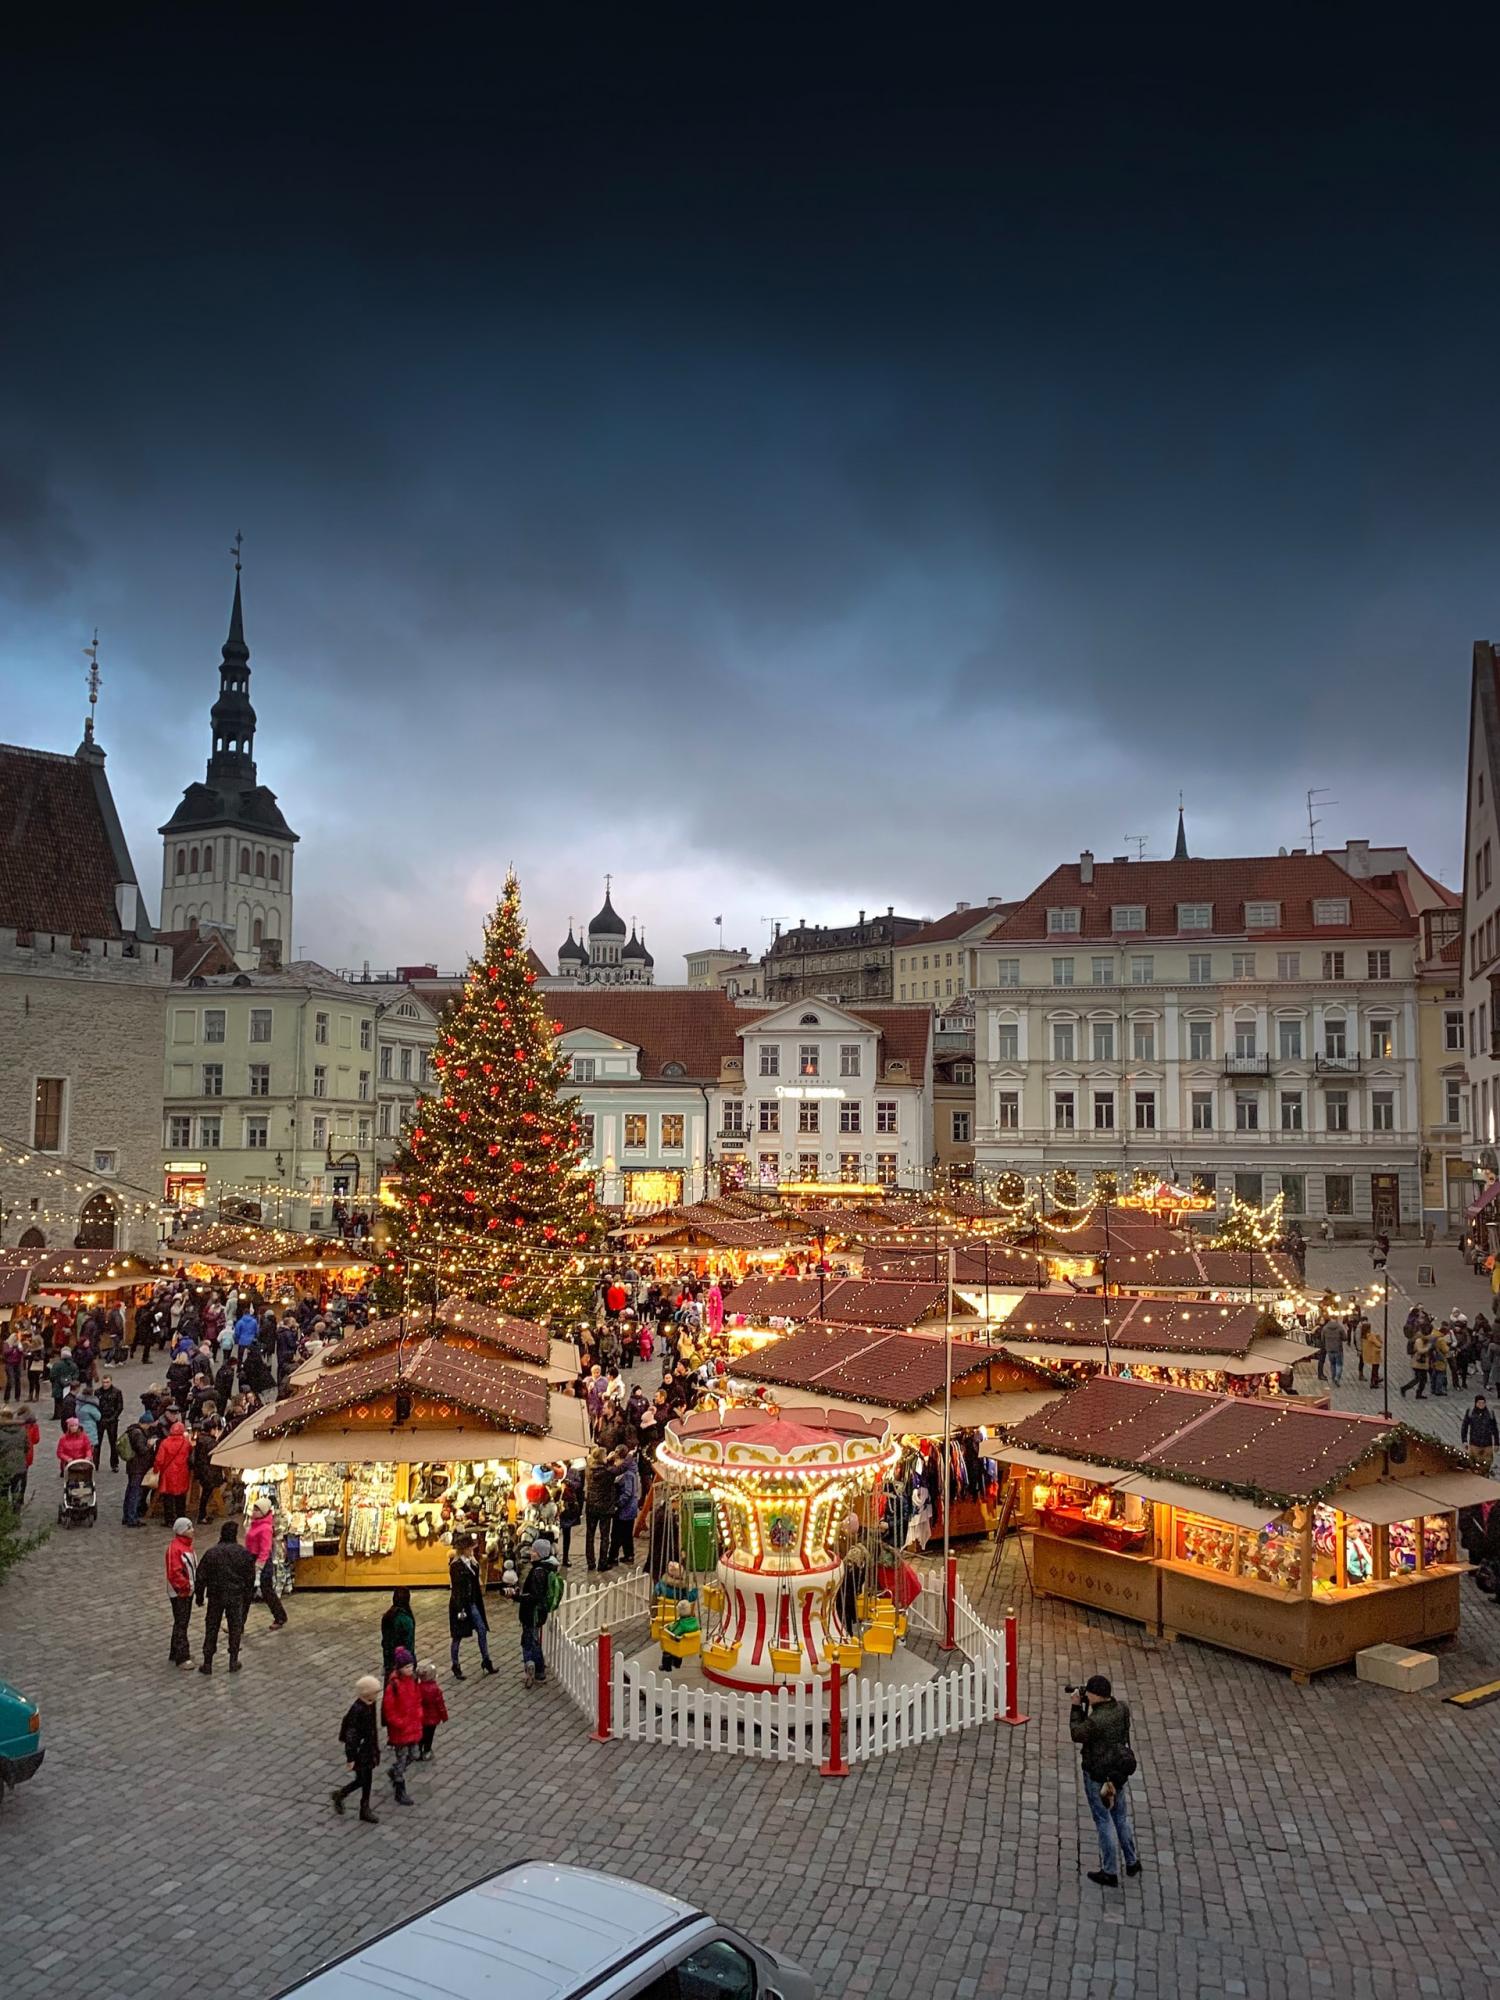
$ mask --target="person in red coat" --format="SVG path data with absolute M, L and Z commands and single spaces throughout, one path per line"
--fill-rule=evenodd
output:
M 184 1515 L 177 1519 L 165 1558 L 166 1579 L 172 1611 L 172 1634 L 169 1652 L 169 1663 L 183 1669 L 191 1669 L 189 1632 L 196 1580 L 196 1562 L 194 1550 L 194 1524 Z
M 395 1667 L 386 1684 L 382 1705 L 382 1714 L 392 1755 L 389 1771 L 396 1803 L 403 1805 L 414 1803 L 407 1792 L 405 1778 L 407 1767 L 422 1740 L 424 1727 L 422 1697 L 415 1677 L 413 1656 L 406 1647 L 397 1647 L 395 1654 Z
M 437 1679 L 436 1664 L 425 1664 L 418 1670 L 417 1683 L 422 1706 L 423 1724 L 419 1761 L 431 1760 L 436 1728 L 449 1719 L 445 1698 Z
M 56 1452 L 61 1477 L 67 1464 L 85 1458 L 92 1460 L 93 1448 L 77 1417 L 68 1417 L 64 1423 L 63 1431 L 58 1440 Z
M 158 1476 L 158 1490 L 164 1522 L 170 1523 L 187 1512 L 187 1497 L 191 1479 L 191 1446 L 181 1421 L 173 1421 L 167 1436 L 158 1445 L 152 1467 Z

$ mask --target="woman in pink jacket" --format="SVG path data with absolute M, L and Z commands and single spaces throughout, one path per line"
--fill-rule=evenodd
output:
M 284 1606 L 275 1588 L 274 1569 L 275 1524 L 272 1502 L 262 1495 L 254 1502 L 244 1528 L 243 1544 L 255 1560 L 258 1571 L 260 1597 L 273 1614 L 272 1631 L 280 1631 L 288 1623 Z
M 58 1440 L 56 1451 L 60 1477 L 69 1462 L 87 1458 L 92 1460 L 93 1448 L 77 1417 L 68 1417 L 65 1421 L 63 1431 Z

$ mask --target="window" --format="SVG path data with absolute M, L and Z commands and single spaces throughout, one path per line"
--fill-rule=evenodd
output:
M 175 863 L 175 874 L 178 879 L 182 879 L 186 875 L 187 864 L 186 849 L 180 848 L 176 850 Z
M 583 1113 L 578 1116 L 577 1122 L 579 1127 L 579 1144 L 584 1155 L 591 1156 L 595 1145 L 595 1115 L 590 1113 Z
M 379 1075 L 382 1080 L 390 1080 L 392 1076 L 393 1052 L 391 1045 L 387 1044 L 381 1047 L 379 1054 Z M 574 1064 L 574 1073 L 576 1076 L 576 1058 Z
M 1347 1055 L 1346 1023 L 1343 1016 L 1329 1016 L 1325 1018 L 1324 1051 L 1325 1057 L 1341 1059 Z
M 1049 908 L 1047 916 L 1047 928 L 1049 933 L 1078 933 L 1080 926 L 1080 912 L 1077 907 Z
M 251 1009 L 249 1016 L 249 1040 L 252 1044 L 259 1043 L 269 1043 L 272 1038 L 272 1009 Z
M 768 1077 L 775 1077 L 780 1075 L 779 1045 L 771 1044 L 761 1044 L 759 1052 L 759 1074 Z
M 1154 983 L 1154 957 L 1149 954 L 1135 954 L 1130 957 L 1130 969 L 1131 983 L 1138 985 Z
M 1394 1130 L 1394 1092 L 1389 1090 L 1378 1090 L 1371 1093 L 1371 1129 L 1380 1132 L 1390 1132 Z
M 1155 1061 L 1155 1023 L 1147 1021 L 1137 1021 L 1132 1023 L 1132 1055 L 1134 1060 L 1150 1062 Z
M 1247 929 L 1270 929 L 1279 927 L 1280 919 L 1280 906 L 1278 902 L 1266 901 L 1252 901 L 1245 904 L 1245 924 Z
M 852 1183 L 860 1180 L 860 1155 L 855 1152 L 843 1152 L 838 1155 L 839 1178 L 841 1182 Z
M 356 1138 L 358 1147 L 367 1149 L 371 1140 L 371 1122 L 368 1116 L 361 1116 L 357 1122 Z
M 328 1118 L 326 1114 L 315 1114 L 311 1120 L 311 1143 L 315 1146 L 323 1146 L 326 1150 L 328 1134 Z
M 1212 1091 L 1193 1091 L 1190 1098 L 1191 1128 L 1196 1131 L 1211 1131 L 1214 1127 L 1214 1099 Z
M 410 1081 L 412 1076 L 412 1048 L 407 1045 L 401 1045 L 399 1052 L 399 1080 Z
M 721 1109 L 721 1133 L 728 1135 L 741 1135 L 744 1131 L 744 1101 L 736 1097 L 724 1099 Z
M 1113 1091 L 1096 1091 L 1093 1096 L 1093 1125 L 1095 1130 L 1106 1131 L 1113 1130 L 1115 1126 L 1115 1099 Z
M 1054 1099 L 1054 1128 L 1059 1131 L 1071 1131 L 1075 1129 L 1075 1100 L 1073 1091 L 1056 1092 Z
M 268 1117 L 264 1114 L 251 1114 L 246 1116 L 244 1123 L 244 1138 L 245 1148 L 250 1150 L 265 1149 L 268 1144 Z
M 1096 986 L 1107 986 L 1113 983 L 1114 964 L 1112 956 L 1104 955 L 1096 955 L 1091 958 L 1091 983 Z
M 189 1148 L 192 1143 L 192 1118 L 186 1115 L 174 1114 L 168 1118 L 168 1146 L 174 1149 Z
M 596 1070 L 596 1057 L 573 1056 L 570 1067 L 572 1080 L 581 1083 L 590 1083 L 595 1080 Z M 385 1073 L 389 1075 L 388 1065 Z
M 254 864 L 255 874 L 260 877 L 265 875 L 265 849 L 256 849 L 255 854 L 255 860 Z
M 1212 1060 L 1213 1053 L 1213 1024 L 1210 1020 L 1195 1019 L 1188 1022 L 1189 1058 L 1196 1061 Z
M 358 1073 L 358 1081 L 357 1096 L 360 1101 L 368 1101 L 370 1095 L 371 1073 L 366 1069 L 361 1069 Z
M 952 1080 L 955 1085 L 972 1085 L 975 1080 L 975 1066 L 972 1062 L 963 1061 L 954 1064 L 952 1070 Z
M 1351 1216 L 1353 1212 L 1353 1176 L 1348 1174 L 1326 1174 L 1325 1179 L 1325 1209 L 1329 1216 Z
M 902 982 L 899 987 L 899 997 L 901 1001 L 905 1001 L 907 997 L 907 987 L 905 982 Z
M 263 943 L 263 920 L 259 916 L 253 921 L 251 942 L 253 946 L 258 948 Z
M 1212 954 L 1193 953 L 1188 956 L 1188 975 L 1189 983 L 1198 984 L 1212 983 Z
M 175 1043 L 184 1044 L 190 1043 L 195 1039 L 196 1029 L 196 1015 L 193 1009 L 175 1009 L 173 1015 L 173 1024 L 172 1039 Z
M 876 1133 L 895 1134 L 898 1130 L 898 1102 L 894 1100 L 876 1100 Z
M 820 1103 L 815 1099 L 800 1101 L 798 1105 L 798 1132 L 804 1134 L 818 1134 L 820 1130 Z
M 954 1110 L 951 1115 L 951 1135 L 954 1143 L 967 1144 L 971 1142 L 971 1113 L 967 1110 Z
M 1154 1090 L 1144 1091 L 1137 1090 L 1134 1096 L 1134 1124 L 1136 1130 L 1152 1131 L 1156 1129 L 1156 1094 Z
M 1322 955 L 1322 975 L 1325 980 L 1342 980 L 1345 976 L 1345 954 L 1341 951 L 1325 951 Z
M 1017 1023 L 1000 1023 L 996 1031 L 996 1040 L 997 1060 L 1018 1060 L 1019 1042 L 1019 1029 Z
M 265 1063 L 253 1063 L 248 1066 L 249 1094 L 253 1097 L 267 1097 L 270 1093 L 270 1065 Z
M 314 1098 L 326 1098 L 328 1094 L 327 1083 L 328 1073 L 326 1065 L 315 1065 L 313 1070 L 312 1083 L 312 1094 Z
M 760 1100 L 758 1104 L 758 1130 L 764 1133 L 779 1133 L 779 1103 L 775 1100 Z
M 63 1137 L 65 1124 L 66 1080 L 59 1078 L 39 1078 L 35 1084 L 32 1145 L 34 1149 L 43 1152 L 58 1152 L 63 1150 Z
M 1387 949 L 1368 951 L 1366 955 L 1367 961 L 1367 978 L 1371 980 L 1388 980 L 1391 976 L 1391 952 Z
M 1236 979 L 1253 979 L 1256 975 L 1256 954 L 1252 951 L 1234 951 L 1232 955 L 1232 977 Z
M 1112 913 L 1112 930 L 1117 931 L 1144 931 L 1146 927 L 1146 912 L 1144 906 L 1114 906 Z
M 1327 1091 L 1325 1095 L 1325 1125 L 1329 1132 L 1344 1133 L 1349 1131 L 1349 1094 L 1345 1091 Z
M 251 873 L 251 851 L 248 846 L 242 846 L 239 852 L 239 871 L 241 876 L 248 877 Z
M 856 1100 L 845 1100 L 839 1104 L 839 1129 L 842 1134 L 858 1134 L 862 1128 L 860 1103 Z
M 1445 1079 L 1445 1124 L 1452 1127 L 1460 1127 L 1462 1122 L 1462 1083 L 1455 1079 Z
M 1465 1044 L 1463 1011 L 1459 1010 L 1444 1010 L 1444 1045 L 1448 1051 L 1463 1051 Z
M 369 1051 L 373 1045 L 373 1022 L 367 1018 L 361 1018 L 359 1025 L 359 1046 L 362 1051 Z
M 1238 1092 L 1235 1099 L 1236 1131 L 1255 1131 L 1259 1129 L 1259 1100 L 1257 1094 L 1246 1092 Z
M 897 1181 L 897 1156 L 893 1153 L 877 1153 L 875 1157 L 876 1183 L 883 1186 L 895 1186 Z M 808 1156 L 812 1162 L 812 1172 L 816 1172 L 816 1155 Z
M 1054 957 L 1052 961 L 1052 983 L 1057 986 L 1072 986 L 1074 982 L 1074 960 L 1070 957 Z
M 1054 1022 L 1052 1029 L 1053 1059 L 1057 1061 L 1070 1062 L 1074 1059 L 1075 1049 L 1075 1030 L 1073 1022 Z
M 1294 980 L 1300 978 L 1300 952 L 1281 952 L 1277 954 L 1277 978 L 1284 980 Z
M 1296 1061 L 1302 1058 L 1303 1052 L 1302 1023 L 1300 1019 L 1282 1018 L 1277 1021 L 1278 1052 L 1282 1061 Z
M 321 1045 L 328 1045 L 330 1038 L 330 1017 L 328 1012 L 315 1012 L 314 1023 L 314 1042 Z
M 802 1044 L 799 1048 L 799 1074 L 804 1077 L 815 1078 L 819 1075 L 819 1046 L 814 1044 Z
M 224 1009 L 204 1009 L 202 1038 L 205 1044 L 223 1044 L 226 1038 L 226 1014 Z
M 997 1127 L 1002 1130 L 1019 1130 L 1019 1093 L 1012 1091 L 998 1093 L 996 1101 Z
M 858 1078 L 861 1074 L 861 1046 L 857 1045 L 840 1045 L 840 1076 L 846 1078 Z
M 1314 926 L 1347 926 L 1349 922 L 1349 902 L 1347 898 L 1321 898 L 1314 900 L 1312 913 Z
M 210 1063 L 202 1066 L 202 1095 L 210 1097 L 220 1097 L 223 1093 L 223 1066 L 219 1063 Z
M 663 1150 L 681 1150 L 685 1143 L 685 1119 L 682 1113 L 663 1113 L 661 1120 L 661 1146 Z
M 1301 1132 L 1304 1128 L 1303 1093 L 1299 1091 L 1283 1091 L 1280 1095 L 1280 1129 L 1285 1132 Z
M 1236 1019 L 1234 1023 L 1234 1053 L 1237 1058 L 1254 1058 L 1257 1054 L 1257 1025 L 1254 1019 Z
M 1212 1171 L 1203 1170 L 1193 1175 L 1193 1182 L 1197 1191 L 1209 1197 L 1216 1197 L 1217 1189 L 1217 1174 Z
M 112 1149 L 94 1149 L 92 1156 L 93 1172 L 102 1176 L 114 1176 L 118 1169 L 118 1153 Z
M 221 1117 L 217 1114 L 210 1115 L 206 1114 L 199 1117 L 198 1124 L 198 1142 L 200 1147 L 206 1149 L 218 1149 L 221 1144 Z
M 1208 930 L 1212 928 L 1212 917 L 1213 907 L 1211 903 L 1188 903 L 1178 905 L 1178 930 Z
M 1020 985 L 1020 962 L 1018 958 L 1001 958 L 996 961 L 996 984 L 1000 987 L 1014 987 Z
M 1372 1019 L 1369 1023 L 1369 1052 L 1372 1059 L 1389 1059 L 1393 1054 L 1393 1021 L 1386 1019 Z
M 1096 1021 L 1091 1024 L 1091 1034 L 1092 1056 L 1095 1061 L 1107 1062 L 1114 1060 L 1114 1023 L 1107 1021 Z
M 623 1145 L 625 1150 L 644 1150 L 648 1142 L 648 1122 L 647 1115 L 643 1113 L 627 1113 L 624 1119 L 624 1132 Z
M 1305 1214 L 1305 1175 L 1282 1173 L 1280 1178 L 1285 1210 L 1290 1214 L 1299 1216 Z
M 1259 1207 L 1263 1198 L 1263 1176 L 1257 1172 L 1239 1172 L 1234 1175 L 1235 1194 L 1238 1201 Z

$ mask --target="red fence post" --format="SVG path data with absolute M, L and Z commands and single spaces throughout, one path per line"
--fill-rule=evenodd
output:
M 844 1757 L 843 1740 L 842 1673 L 839 1662 L 834 1659 L 831 1670 L 827 1757 L 820 1768 L 822 1776 L 831 1777 L 849 1775 L 849 1767 Z
M 1005 1690 L 1006 1706 L 1003 1719 L 1012 1726 L 1026 1722 L 1028 1718 L 1019 1712 L 1018 1673 L 1018 1622 L 1014 1608 L 1006 1612 L 1004 1633 L 1005 1649 Z
M 596 1726 L 591 1741 L 608 1741 L 612 1733 L 612 1639 L 608 1629 L 602 1629 L 597 1642 Z
M 955 1649 L 957 1569 L 957 1557 L 950 1555 L 946 1560 L 944 1586 L 944 1633 L 941 1643 L 941 1650 L 948 1651 Z

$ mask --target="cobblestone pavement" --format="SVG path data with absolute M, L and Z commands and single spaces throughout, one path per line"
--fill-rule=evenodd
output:
M 0 1593 L 0 1671 L 43 1700 L 48 1762 L 0 1811 L 0 1986 L 8 2000 L 140 2000 L 204 1989 L 267 1997 L 320 1961 L 468 1881 L 527 1855 L 575 1862 L 644 1878 L 701 1904 L 809 1965 L 827 1996 L 1065 1996 L 1070 2000 L 1164 1996 L 1493 1996 L 1499 1955 L 1500 1820 L 1494 1785 L 1500 1704 L 1463 1716 L 1439 1696 L 1500 1674 L 1500 1613 L 1466 1587 L 1464 1635 L 1443 1657 L 1441 1689 L 1401 1698 L 1335 1672 L 1300 1690 L 1279 1673 L 1187 1642 L 1167 1647 L 1106 1616 L 1029 1600 L 1010 1568 L 989 1609 L 1017 1593 L 1027 1727 L 979 1729 L 828 1781 L 807 1770 L 640 1745 L 597 1745 L 557 1687 L 526 1692 L 509 1608 L 497 1611 L 499 1677 L 452 1686 L 436 1762 L 414 1772 L 415 1807 L 371 1828 L 332 1815 L 326 1792 L 342 1775 L 335 1734 L 355 1676 L 378 1665 L 379 1594 L 296 1594 L 282 1635 L 257 1607 L 238 1677 L 171 1672 L 160 1530 L 126 1535 L 118 1525 L 120 1478 L 105 1473 L 99 1525 L 54 1535 Z M 1113 1676 L 1133 1703 L 1142 1770 L 1132 1788 L 1146 1869 L 1139 1882 L 1105 1893 L 1082 1878 L 1093 1860 L 1060 1688 L 1095 1669 Z M 443 1657 L 444 1596 L 418 1594 L 419 1656 Z M 1348 1284 L 1368 1275 L 1367 1257 L 1314 1251 L 1310 1278 Z M 53 1426 L 44 1422 L 33 1512 L 51 1518 Z M 1405 1413 L 1455 1436 L 1460 1399 Z M 1346 1380 L 1340 1405 L 1377 1408 L 1378 1397 Z M 1472 1282 L 1433 1294 L 1442 1306 L 1482 1297 Z M 1398 1280 L 1414 1282 L 1417 1257 L 1400 1255 Z M 986 1562 L 966 1563 L 977 1592 Z

